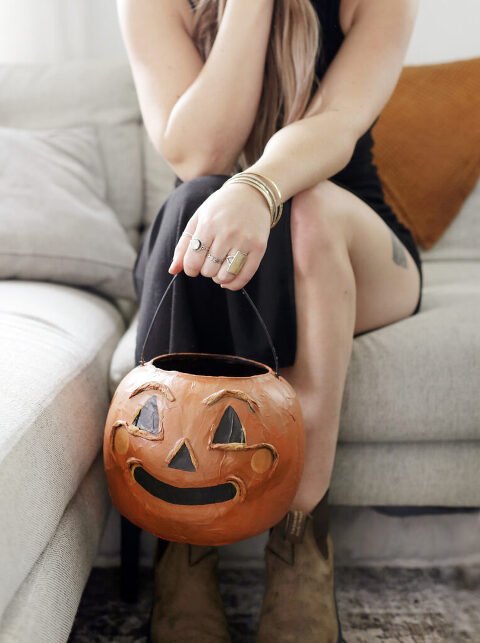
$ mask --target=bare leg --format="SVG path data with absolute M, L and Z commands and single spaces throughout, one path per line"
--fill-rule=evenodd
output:
M 295 364 L 280 372 L 294 387 L 301 403 L 306 430 L 307 445 L 304 472 L 292 508 L 310 512 L 329 486 L 334 460 L 345 379 L 351 352 L 354 333 L 382 326 L 407 316 L 413 311 L 418 297 L 419 275 L 412 258 L 377 214 L 356 196 L 326 180 L 295 197 L 292 204 L 291 221 L 297 319 L 297 352 Z

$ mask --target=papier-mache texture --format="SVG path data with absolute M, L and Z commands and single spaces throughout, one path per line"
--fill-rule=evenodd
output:
M 261 533 L 277 522 L 287 513 L 298 487 L 303 467 L 305 444 L 304 426 L 299 402 L 291 385 L 267 366 L 254 361 L 232 356 L 180 353 L 157 357 L 134 368 L 120 382 L 111 401 L 104 432 L 104 462 L 111 499 L 119 511 L 133 523 L 161 538 L 173 541 L 202 545 L 218 545 L 232 543 Z

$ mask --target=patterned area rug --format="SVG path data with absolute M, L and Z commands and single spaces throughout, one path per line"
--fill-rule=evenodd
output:
M 353 568 L 341 567 L 336 569 L 337 598 L 345 640 L 350 643 L 459 643 L 480 641 L 480 565 L 466 569 L 461 567 L 415 569 L 393 568 Z M 141 568 L 141 590 L 138 602 L 132 605 L 121 601 L 118 594 L 119 568 L 93 568 L 85 590 L 68 643 L 145 643 L 153 586 L 151 569 Z M 221 574 L 221 589 L 231 630 L 232 643 L 254 643 L 263 589 L 263 571 L 258 569 L 222 569 Z

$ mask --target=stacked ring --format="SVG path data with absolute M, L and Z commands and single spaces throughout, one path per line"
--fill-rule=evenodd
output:
M 227 272 L 230 274 L 237 275 L 240 271 L 244 264 L 249 253 L 245 253 L 239 250 L 223 259 L 219 259 L 208 252 L 209 248 L 203 244 L 199 238 L 193 237 L 192 233 L 184 231 L 181 236 L 191 236 L 190 247 L 195 251 L 205 250 L 207 251 L 206 255 L 212 262 L 220 264 L 226 261 L 228 265 Z
M 209 253 L 207 251 L 207 255 L 206 255 L 212 262 L 222 264 L 224 260 L 223 259 L 219 259 L 215 257 Z
M 206 250 L 207 252 L 209 248 L 203 244 L 199 238 L 192 237 L 191 241 L 190 242 L 190 247 L 195 251 Z
M 228 255 L 225 260 L 229 265 L 227 272 L 234 275 L 238 274 L 243 266 L 246 260 L 248 253 L 244 253 L 238 250 L 234 255 Z

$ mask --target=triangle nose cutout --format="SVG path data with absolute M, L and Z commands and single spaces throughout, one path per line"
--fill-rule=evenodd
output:
M 168 465 L 171 469 L 172 468 L 185 471 L 196 471 L 191 455 L 185 442 L 184 442 L 180 448 L 174 456 Z

